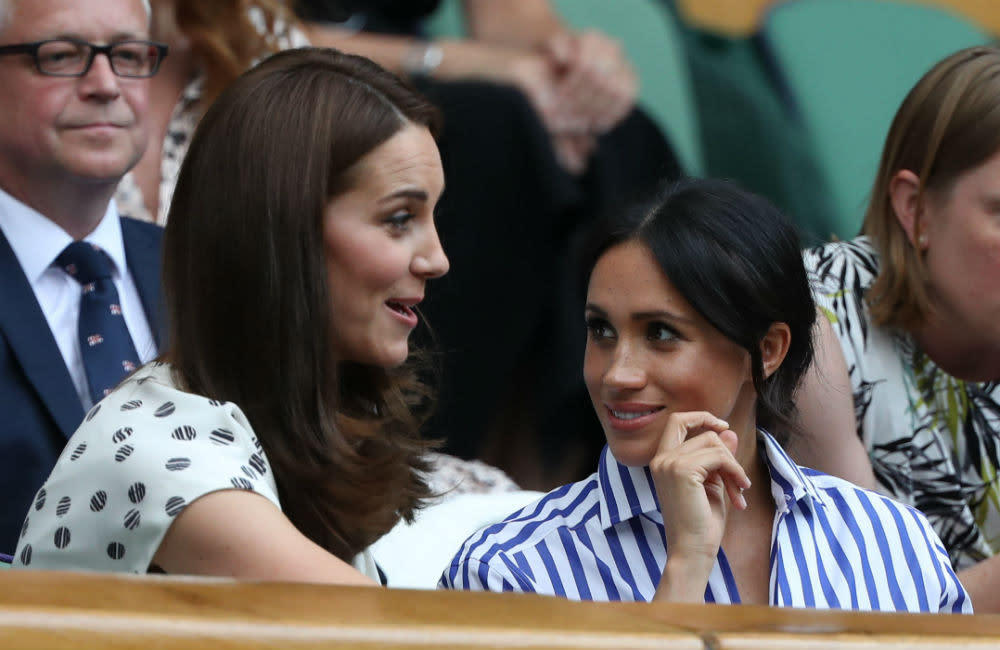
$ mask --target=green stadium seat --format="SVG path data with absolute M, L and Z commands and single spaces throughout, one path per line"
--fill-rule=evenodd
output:
M 991 41 L 989 36 L 974 24 L 949 11 L 924 5 L 887 0 L 795 0 L 775 5 L 764 18 L 761 37 L 793 115 L 802 121 L 824 183 L 830 193 L 835 219 L 834 233 L 841 238 L 852 238 L 860 228 L 885 136 L 896 110 L 913 84 L 936 62 L 958 49 Z

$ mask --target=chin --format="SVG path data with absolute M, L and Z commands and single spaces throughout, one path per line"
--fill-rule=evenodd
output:
M 623 465 L 631 467 L 643 467 L 648 465 L 656 451 L 656 445 L 631 440 L 625 441 L 612 438 L 607 438 L 608 444 L 616 460 Z
M 395 347 L 377 352 L 369 363 L 386 369 L 390 369 L 398 367 L 404 364 L 409 357 L 409 350 L 408 345 L 404 343 L 400 348 Z
M 89 178 L 96 182 L 107 181 L 113 181 L 117 183 L 133 166 L 130 161 L 119 158 L 111 157 L 95 157 L 90 161 L 76 162 L 73 167 L 81 178 Z

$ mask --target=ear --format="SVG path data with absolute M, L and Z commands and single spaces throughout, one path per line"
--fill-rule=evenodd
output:
M 780 366 L 788 352 L 791 340 L 790 326 L 783 322 L 773 322 L 760 343 L 762 365 L 765 378 L 770 377 Z
M 897 171 L 889 183 L 889 194 L 894 213 L 911 244 L 918 250 L 926 249 L 926 238 L 922 221 L 922 212 L 920 204 L 920 184 L 919 177 L 912 171 L 905 169 Z

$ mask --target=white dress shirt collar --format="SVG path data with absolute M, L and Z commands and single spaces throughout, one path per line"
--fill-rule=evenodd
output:
M 10 245 L 30 284 L 34 286 L 64 248 L 74 239 L 58 225 L 41 214 L 0 189 L 0 228 Z M 114 264 L 113 275 L 119 279 L 124 274 L 126 259 L 117 207 L 112 199 L 108 205 L 105 215 L 94 230 L 83 239 L 98 246 L 108 255 Z

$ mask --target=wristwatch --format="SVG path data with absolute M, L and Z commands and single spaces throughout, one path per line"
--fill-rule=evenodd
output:
M 443 60 L 443 52 L 441 47 L 434 42 L 421 40 L 412 45 L 406 52 L 402 61 L 402 68 L 409 77 L 430 77 Z

